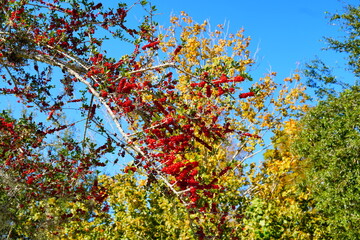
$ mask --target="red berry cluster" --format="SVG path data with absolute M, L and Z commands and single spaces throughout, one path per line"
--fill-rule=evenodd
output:
M 142 47 L 142 50 L 144 50 L 148 48 L 151 48 L 155 50 L 158 49 L 158 44 L 159 46 L 160 41 L 156 40 L 155 41 L 151 41 L 151 42 L 147 44 Z
M 207 72 L 204 72 L 202 76 L 203 80 L 201 82 L 197 83 L 191 83 L 190 86 L 193 87 L 197 87 L 203 89 L 205 86 L 205 92 L 197 92 L 196 94 L 201 97 L 205 97 L 210 98 L 214 92 L 217 97 L 224 95 L 225 93 L 229 93 L 231 94 L 235 92 L 235 90 L 234 85 L 224 86 L 223 84 L 227 83 L 231 83 L 235 84 L 236 83 L 242 82 L 246 79 L 245 78 L 241 76 L 236 76 L 232 78 L 228 78 L 227 76 L 223 74 L 219 79 L 217 79 L 210 81 L 206 80 L 209 76 Z
M 245 98 L 253 96 L 255 96 L 255 93 L 253 92 L 249 92 L 247 93 L 242 93 L 238 96 L 241 98 Z

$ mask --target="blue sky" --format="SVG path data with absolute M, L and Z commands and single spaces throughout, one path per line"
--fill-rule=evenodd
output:
M 158 10 L 155 19 L 160 24 L 165 26 L 169 24 L 169 19 L 171 14 L 179 14 L 181 10 L 187 12 L 196 22 L 202 22 L 208 19 L 212 27 L 224 23 L 229 24 L 229 32 L 235 33 L 242 28 L 246 29 L 244 34 L 252 38 L 250 48 L 252 53 L 257 53 L 255 57 L 257 63 L 250 72 L 255 80 L 260 77 L 271 71 L 277 72 L 279 81 L 283 78 L 287 77 L 298 68 L 302 68 L 305 63 L 315 58 L 316 54 L 331 64 L 337 65 L 337 62 L 342 62 L 342 56 L 329 52 L 324 52 L 320 50 L 327 45 L 320 40 L 325 36 L 340 36 L 339 27 L 330 25 L 325 13 L 326 12 L 334 13 L 342 10 L 345 3 L 338 0 L 272 0 L 225 0 L 221 1 L 209 0 L 148 0 L 156 6 Z M 2 100 L 2 108 L 13 106 L 14 100 L 12 99 L 7 101 Z M 135 12 L 135 17 L 133 14 L 133 21 L 137 21 L 142 17 L 143 11 Z M 358 1 L 352 0 L 348 0 L 346 3 L 358 4 Z M 106 5 L 116 4 L 119 1 L 109 1 Z M 136 0 L 127 0 L 129 5 Z M 110 165 L 111 171 L 115 170 Z
M 337 67 L 343 66 L 345 56 L 331 51 L 322 51 L 326 46 L 323 37 L 335 37 L 343 35 L 338 26 L 329 23 L 330 13 L 341 12 L 347 3 L 357 5 L 359 1 L 319 0 L 246 0 L 225 0 L 221 1 L 207 0 L 148 0 L 158 8 L 158 15 L 153 19 L 161 25 L 168 25 L 170 16 L 185 11 L 197 22 L 201 23 L 205 20 L 209 20 L 211 26 L 225 23 L 229 25 L 229 33 L 234 33 L 243 27 L 246 36 L 251 36 L 250 49 L 256 60 L 256 64 L 249 72 L 255 80 L 272 71 L 278 72 L 276 81 L 280 82 L 284 78 L 288 77 L 297 69 L 302 70 L 306 62 L 310 62 L 317 56 L 332 66 Z M 352 75 L 340 69 L 334 72 L 345 77 L 347 82 L 351 82 Z M 252 160 L 259 163 L 262 159 L 261 153 Z
M 324 36 L 338 36 L 342 34 L 337 26 L 330 25 L 327 12 L 334 13 L 343 9 L 346 3 L 336 0 L 267 0 L 225 0 L 221 1 L 209 0 L 149 0 L 158 10 L 154 20 L 161 25 L 168 26 L 171 14 L 179 15 L 180 11 L 185 11 L 197 22 L 201 23 L 205 20 L 209 21 L 211 26 L 225 23 L 229 25 L 229 33 L 234 33 L 243 27 L 246 36 L 251 36 L 250 51 L 255 55 L 256 63 L 249 73 L 253 76 L 254 80 L 258 79 L 271 71 L 277 72 L 277 81 L 290 76 L 297 68 L 302 69 L 306 63 L 318 56 L 332 65 L 337 65 L 343 61 L 342 56 L 330 51 L 325 52 L 320 49 L 327 46 L 322 40 Z M 144 12 L 135 9 L 128 16 L 129 23 L 134 23 L 140 20 Z M 110 164 L 104 171 L 118 172 L 118 167 L 113 168 Z M 262 159 L 262 154 L 251 160 L 259 163 Z M 357 1 L 347 1 L 347 3 L 357 4 Z M 134 0 L 128 0 L 129 6 Z M 120 50 L 116 48 L 112 52 Z
M 225 22 L 229 24 L 229 32 L 235 32 L 241 28 L 245 28 L 245 35 L 250 36 L 252 40 L 250 47 L 253 54 L 257 52 L 256 58 L 257 62 L 251 74 L 256 78 L 261 77 L 270 70 L 277 72 L 279 78 L 284 78 L 288 76 L 297 68 L 303 67 L 305 62 L 312 60 L 316 56 L 323 58 L 331 64 L 337 65 L 341 61 L 343 57 L 328 51 L 326 53 L 320 50 L 326 46 L 322 40 L 323 36 L 337 36 L 341 35 L 338 26 L 330 25 L 327 16 L 326 12 L 335 13 L 342 10 L 346 3 L 358 4 L 357 1 L 350 0 L 346 1 L 332 0 L 302 0 L 298 1 L 290 0 L 225 0 L 221 1 L 207 0 L 151 0 L 152 4 L 156 6 L 158 10 L 158 14 L 155 19 L 162 25 L 167 25 L 169 16 L 184 11 L 194 18 L 195 21 L 202 22 L 209 19 L 211 25 L 223 24 Z

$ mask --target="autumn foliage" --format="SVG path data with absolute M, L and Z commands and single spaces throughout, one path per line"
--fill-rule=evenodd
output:
M 170 18 L 170 26 L 162 27 L 153 22 L 155 8 L 143 0 L 128 6 L 122 3 L 113 9 L 107 9 L 102 4 L 89 1 L 41 0 L 1 1 L 0 57 L 2 84 L 0 89 L 3 96 L 14 97 L 25 112 L 20 117 L 18 112 L 11 113 L 4 108 L 0 118 L 2 195 L 3 199 L 18 199 L 8 206 L 14 218 L 9 223 L 7 233 L 13 236 L 24 236 L 33 238 L 110 239 L 166 238 L 171 239 L 241 239 L 245 230 L 243 221 L 249 194 L 253 193 L 251 178 L 254 168 L 244 163 L 264 147 L 264 137 L 282 127 L 282 122 L 290 116 L 296 119 L 306 109 L 304 87 L 299 83 L 299 75 L 295 74 L 284 81 L 282 85 L 275 83 L 275 73 L 270 73 L 254 82 L 250 72 L 253 63 L 248 50 L 249 40 L 242 31 L 226 36 L 221 25 L 212 30 L 207 22 L 196 23 L 185 13 Z M 135 28 L 126 19 L 135 9 L 145 9 L 147 14 Z M 105 166 L 115 168 L 115 174 L 107 174 L 101 169 Z

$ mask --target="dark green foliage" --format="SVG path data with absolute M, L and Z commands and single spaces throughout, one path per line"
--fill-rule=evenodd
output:
M 318 58 L 306 64 L 304 74 L 307 79 L 307 85 L 315 90 L 317 97 L 324 99 L 331 95 L 337 94 L 345 89 L 349 89 L 352 85 L 359 85 L 360 69 L 360 6 L 347 5 L 342 13 L 332 14 L 329 22 L 340 27 L 340 36 L 332 37 L 325 37 L 325 41 L 328 46 L 324 50 L 333 50 L 339 54 L 339 58 L 346 57 L 346 68 L 341 70 L 346 70 L 354 74 L 354 78 L 347 78 L 345 83 L 333 70 L 335 70 L 322 60 Z
M 324 63 L 321 59 L 316 59 L 306 64 L 306 69 L 304 70 L 304 74 L 307 78 L 306 82 L 307 86 L 314 89 L 317 96 L 321 99 L 327 98 L 329 96 L 336 95 L 337 93 L 335 87 L 340 86 L 344 89 L 349 88 L 350 85 L 342 82 L 337 79 L 334 75 L 331 68 Z
M 320 102 L 318 106 L 314 107 L 301 121 L 301 131 L 294 147 L 297 153 L 302 156 L 306 166 L 306 183 L 312 191 L 313 197 L 316 203 L 315 209 L 326 219 L 327 229 L 333 239 L 357 239 L 360 234 L 360 230 L 358 226 L 360 219 L 360 111 L 360 88 L 356 87 L 352 87 L 352 89 L 344 91 L 338 98 L 332 97 L 325 101 Z
M 331 22 L 335 22 L 340 24 L 341 29 L 344 34 L 342 38 L 338 39 L 332 38 L 326 38 L 326 39 L 330 46 L 329 48 L 334 50 L 338 52 L 344 52 L 348 54 L 348 63 L 351 68 L 358 78 L 360 75 L 360 60 L 359 62 L 360 54 L 360 38 L 359 40 L 360 32 L 360 6 L 354 6 L 348 5 L 346 8 L 344 13 L 340 14 L 334 14 L 331 18 Z

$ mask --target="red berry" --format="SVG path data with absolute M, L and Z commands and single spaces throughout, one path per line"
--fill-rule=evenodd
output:
M 101 90 L 100 92 L 100 96 L 104 98 L 108 96 L 108 92 L 104 90 Z

